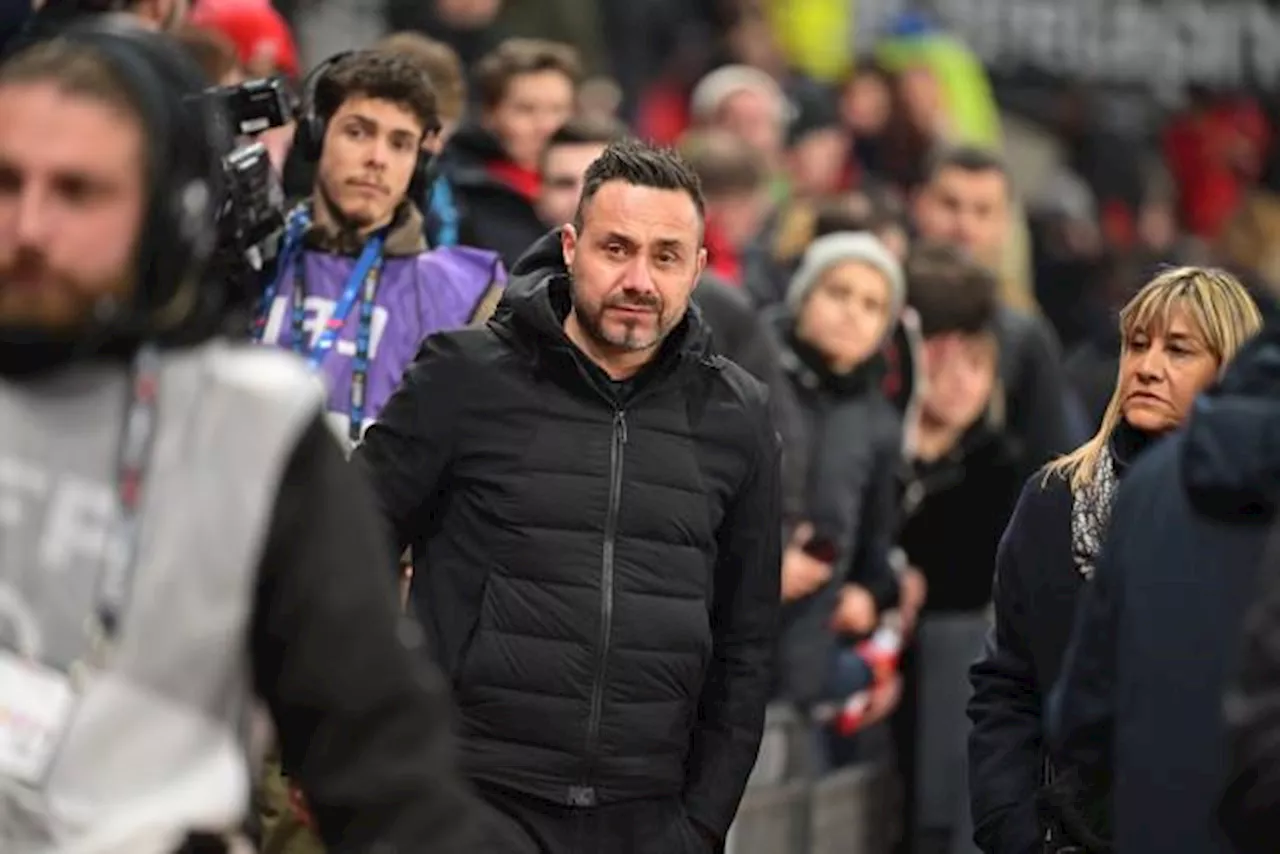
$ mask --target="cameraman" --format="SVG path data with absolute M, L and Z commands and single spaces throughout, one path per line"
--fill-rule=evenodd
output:
M 423 217 L 416 204 L 430 167 L 422 143 L 440 130 L 436 96 L 429 77 L 409 59 L 385 51 L 369 50 L 343 55 L 317 70 L 303 104 L 293 154 L 317 164 L 310 200 L 290 213 L 274 271 L 255 324 L 255 334 L 261 342 L 300 353 L 325 376 L 329 390 L 328 408 L 334 428 L 353 445 L 393 392 L 426 335 L 487 320 L 498 300 L 506 274 L 496 253 L 464 247 L 428 248 L 424 235 Z
M 390 563 L 368 495 L 324 425 L 322 396 L 301 362 L 288 355 L 214 338 L 220 320 L 200 275 L 213 235 L 212 185 L 219 179 L 217 128 L 205 101 L 186 98 L 201 88 L 199 73 L 172 45 L 144 31 L 95 24 L 28 48 L 0 66 L 0 336 L 0 708 L 0 849 L 9 854 L 167 854 L 177 848 L 206 851 L 245 816 L 250 786 L 248 722 L 255 693 L 271 711 L 286 762 L 295 772 L 330 851 L 474 852 L 471 805 L 454 772 L 444 685 L 416 647 L 419 636 L 397 623 L 393 578 L 369 569 Z

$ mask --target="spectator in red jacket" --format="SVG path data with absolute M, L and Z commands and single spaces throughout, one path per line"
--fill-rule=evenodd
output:
M 1208 239 L 1215 237 L 1241 201 L 1243 192 L 1258 177 L 1271 133 L 1264 115 L 1256 102 L 1248 98 L 1211 98 L 1201 93 L 1194 100 L 1190 110 L 1175 120 L 1165 131 L 1163 142 L 1165 158 L 1178 190 L 1180 215 L 1184 227 L 1193 234 Z
M 235 44 L 240 62 L 250 76 L 267 76 L 280 73 L 296 80 L 300 71 L 298 49 L 292 33 L 285 19 L 270 3 L 257 0 L 205 0 L 195 6 L 190 17 L 191 24 L 221 32 Z

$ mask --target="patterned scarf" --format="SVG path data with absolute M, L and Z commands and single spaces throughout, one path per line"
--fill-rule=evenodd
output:
M 1112 508 L 1119 483 L 1116 472 L 1115 460 L 1109 447 L 1104 449 L 1092 481 L 1074 494 L 1072 514 L 1072 550 L 1074 563 L 1082 576 L 1088 581 L 1092 578 L 1106 535 Z

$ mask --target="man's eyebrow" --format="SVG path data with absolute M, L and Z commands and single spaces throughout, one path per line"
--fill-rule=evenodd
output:
M 602 238 L 602 242 L 620 242 L 632 247 L 637 243 L 634 239 L 617 231 L 609 231 L 604 234 Z
M 378 128 L 378 123 L 374 118 L 357 113 L 353 113 L 346 115 L 345 120 L 352 122 L 361 126 L 366 129 L 375 130 Z
M 353 112 L 344 117 L 343 121 L 350 122 L 359 126 L 364 130 L 371 132 L 377 132 L 381 126 L 376 118 L 360 113 Z M 392 137 L 401 141 L 416 140 L 421 136 L 417 132 L 402 128 L 392 128 L 389 132 Z

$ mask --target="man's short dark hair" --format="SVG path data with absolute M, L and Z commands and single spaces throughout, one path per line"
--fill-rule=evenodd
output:
M 705 195 L 712 198 L 758 191 L 767 185 L 769 177 L 768 166 L 761 153 L 739 136 L 725 130 L 707 129 L 690 133 L 680 142 L 680 153 L 698 177 Z
M 927 173 L 927 178 L 930 183 L 942 172 L 953 169 L 969 173 L 995 172 L 1001 175 L 1007 186 L 1011 183 L 1007 165 L 999 153 L 989 149 L 971 145 L 941 146 L 930 156 Z
M 861 192 L 852 192 L 819 201 L 814 210 L 813 239 L 841 232 L 851 232 L 874 231 L 876 226 L 876 213 L 870 198 Z
M 607 116 L 576 116 L 571 118 L 552 135 L 543 149 L 539 161 L 540 172 L 544 170 L 548 154 L 557 146 L 592 145 L 607 146 L 631 136 L 626 126 L 618 120 Z
M 582 78 L 582 67 L 577 51 L 569 45 L 552 41 L 523 38 L 512 38 L 504 41 L 477 62 L 474 71 L 474 78 L 481 106 L 487 110 L 496 108 L 505 98 L 512 79 L 518 76 L 550 71 L 564 74 L 576 88 Z
M 902 204 L 890 193 L 878 188 L 873 187 L 863 190 L 848 192 L 819 201 L 814 209 L 813 240 L 833 233 L 866 231 L 878 233 L 887 228 L 905 226 Z
M 919 315 L 922 334 L 926 337 L 951 333 L 975 335 L 991 331 L 994 327 L 998 302 L 998 284 L 993 273 L 959 249 L 946 245 L 926 243 L 918 246 L 911 252 L 904 269 L 907 285 L 907 302 Z
M 604 116 L 575 116 L 562 125 L 550 138 L 547 145 L 548 148 L 558 145 L 581 145 L 590 144 L 609 145 L 624 139 L 630 135 L 626 126 L 617 119 Z
M 340 60 L 321 77 L 315 92 L 315 112 L 327 121 L 351 98 L 362 97 L 386 101 L 404 108 L 420 121 L 426 132 L 439 128 L 437 97 L 428 74 L 410 58 L 383 50 L 361 50 Z
M 630 185 L 661 190 L 674 190 L 686 193 L 694 203 L 700 222 L 705 218 L 705 202 L 699 177 L 685 160 L 673 149 L 653 146 L 638 140 L 629 138 L 610 144 L 605 150 L 587 169 L 582 192 L 574 219 L 574 227 L 581 232 L 585 209 L 604 184 L 613 181 L 621 181 Z

